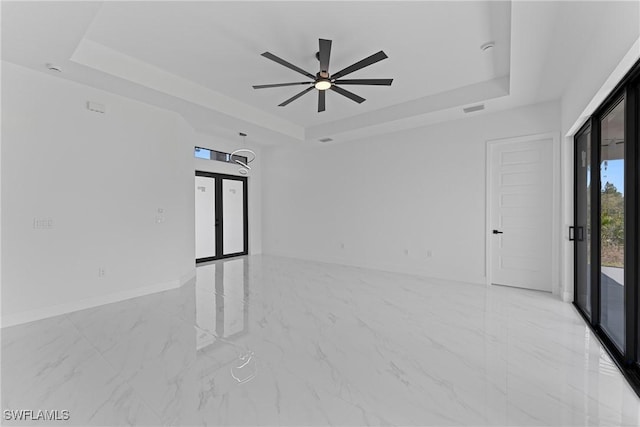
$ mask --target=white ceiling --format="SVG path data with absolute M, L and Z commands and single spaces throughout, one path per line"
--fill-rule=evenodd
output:
M 54 63 L 64 70 L 55 76 L 77 81 L 179 112 L 199 131 L 230 137 L 244 130 L 254 142 L 269 144 L 291 141 L 314 141 L 327 135 L 338 141 L 463 117 L 462 107 L 484 102 L 487 112 L 558 98 L 594 34 L 598 17 L 612 7 L 610 2 L 411 1 L 299 2 L 241 1 L 155 2 L 2 2 L 2 59 L 47 73 L 44 63 Z M 367 99 L 362 105 L 332 92 L 327 93 L 327 111 L 318 114 L 315 90 L 284 107 L 276 106 L 304 87 L 288 87 L 254 90 L 252 84 L 305 81 L 305 77 L 259 55 L 266 50 L 314 74 L 318 71 L 318 38 L 333 39 L 330 68 L 333 73 L 382 49 L 390 58 L 353 73 L 348 78 L 394 78 L 392 87 L 352 86 L 348 89 Z M 485 52 L 479 47 L 487 41 L 495 41 L 495 48 Z

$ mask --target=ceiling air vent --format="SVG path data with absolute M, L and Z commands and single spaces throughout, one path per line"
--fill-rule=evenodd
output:
M 325 143 L 333 141 L 333 139 L 331 138 L 325 137 L 327 138 L 323 138 L 319 139 L 320 142 Z
M 484 104 L 479 104 L 481 105 L 472 106 L 464 108 L 463 109 L 464 113 L 469 113 L 482 110 L 485 108 Z

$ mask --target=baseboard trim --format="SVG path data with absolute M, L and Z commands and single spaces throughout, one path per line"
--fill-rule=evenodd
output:
M 84 299 L 56 305 L 22 312 L 3 316 L 2 315 L 0 328 L 5 328 L 70 313 L 85 309 L 122 301 L 177 288 L 187 283 L 195 278 L 196 272 L 195 268 L 177 279 L 142 287 Z

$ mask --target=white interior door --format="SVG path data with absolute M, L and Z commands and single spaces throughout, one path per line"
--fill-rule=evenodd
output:
M 510 141 L 493 142 L 488 145 L 489 191 L 489 226 L 488 235 L 490 251 L 489 270 L 490 283 L 552 292 L 553 255 L 554 169 L 553 136 L 515 139 Z
M 215 179 L 209 177 L 195 176 L 195 227 L 196 259 L 214 257 L 216 253 L 215 224 Z

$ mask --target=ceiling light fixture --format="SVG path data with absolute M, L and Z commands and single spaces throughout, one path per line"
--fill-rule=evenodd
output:
M 242 175 L 247 175 L 249 170 L 251 170 L 249 164 L 255 160 L 256 156 L 255 152 L 247 148 L 241 148 L 232 152 L 230 155 L 231 160 L 240 165 L 239 173 Z M 246 147 L 246 138 L 247 134 L 240 132 L 239 135 L 242 139 L 242 145 Z
M 330 87 L 331 89 L 332 83 L 328 80 L 322 79 L 317 81 L 316 80 L 315 87 L 317 90 L 328 90 Z

